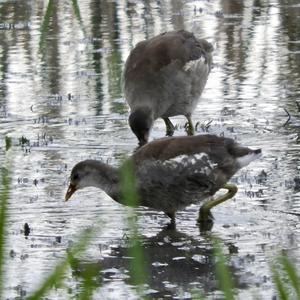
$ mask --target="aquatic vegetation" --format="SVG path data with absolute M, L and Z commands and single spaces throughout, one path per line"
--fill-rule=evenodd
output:
M 23 136 L 20 138 L 19 139 L 19 145 L 23 147 L 26 146 L 30 146 L 30 140 Z
M 130 261 L 130 267 L 129 269 L 133 284 L 138 286 L 137 292 L 141 296 L 143 292 L 143 286 L 141 286 L 147 282 L 146 277 L 143 251 L 141 239 L 139 237 L 138 226 L 136 220 L 136 216 L 134 210 L 128 210 L 128 225 L 130 232 L 129 239 L 129 243 L 132 247 L 128 247 L 128 256 L 133 258 Z M 138 206 L 138 197 L 135 186 L 135 177 L 133 171 L 133 164 L 129 161 L 121 170 L 121 185 L 122 195 L 124 203 L 130 206 Z
M 7 169 L 3 168 L 2 167 L 0 176 L 1 180 L 0 195 L 0 299 L 3 291 L 3 279 L 4 269 L 3 271 L 4 264 L 5 258 L 4 260 L 5 254 L 5 228 L 7 216 L 7 205 L 9 194 L 9 174 Z
M 11 137 L 5 136 L 5 149 L 7 152 L 10 148 L 12 144 L 12 140 Z
M 87 229 L 82 232 L 77 240 L 78 240 L 67 253 L 65 257 L 59 261 L 53 270 L 40 285 L 41 286 L 26 299 L 31 300 L 35 300 L 42 299 L 52 287 L 57 286 L 61 286 L 64 279 L 64 275 L 68 268 L 74 256 L 79 255 L 84 252 L 84 251 L 88 246 L 91 238 L 95 230 Z M 90 286 L 89 282 L 89 272 L 85 272 L 85 279 L 86 284 L 84 286 L 84 291 L 83 296 L 89 291 Z M 84 299 L 90 299 L 88 298 L 81 298 Z
M 273 264 L 271 268 L 272 269 L 273 279 L 275 285 L 277 289 L 279 298 L 283 300 L 288 299 L 300 299 L 300 278 L 296 267 L 287 256 L 288 255 L 284 254 L 277 258 L 277 265 Z
M 225 257 L 223 253 L 222 252 L 220 244 L 216 239 L 214 242 L 214 253 L 216 264 L 216 273 L 220 290 L 222 291 L 224 295 L 224 299 L 229 300 L 233 300 L 234 298 L 234 287 L 231 276 L 230 272 L 227 266 Z

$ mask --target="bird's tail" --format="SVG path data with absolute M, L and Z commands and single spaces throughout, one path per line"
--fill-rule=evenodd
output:
M 241 156 L 237 158 L 238 163 L 241 168 L 247 165 L 254 160 L 260 158 L 262 154 L 262 153 L 261 149 L 251 150 L 250 148 L 249 151 L 246 155 Z

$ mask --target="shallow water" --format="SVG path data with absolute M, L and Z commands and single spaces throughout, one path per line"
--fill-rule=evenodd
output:
M 239 190 L 234 199 L 214 209 L 215 224 L 210 235 L 220 238 L 234 277 L 237 298 L 251 299 L 258 295 L 261 299 L 271 299 L 275 293 L 268 264 L 284 249 L 296 264 L 300 263 L 299 249 L 300 245 L 300 164 L 299 160 L 300 120 L 300 59 L 300 4 L 297 0 L 257 1 L 108 1 L 85 0 L 79 1 L 60 1 L 39 2 L 31 1 L 0 1 L 0 121 L 1 165 L 9 160 L 12 176 L 7 234 L 8 256 L 6 266 L 5 299 L 25 298 L 34 289 L 83 229 L 101 221 L 101 225 L 80 265 L 66 274 L 66 288 L 55 288 L 49 295 L 49 299 L 64 299 L 75 296 L 81 292 L 82 282 L 76 274 L 91 265 L 95 266 L 95 299 L 133 299 L 137 297 L 128 273 L 128 259 L 126 259 L 127 209 L 114 202 L 102 192 L 92 188 L 76 193 L 68 204 L 63 201 L 71 168 L 78 161 L 88 158 L 101 159 L 115 165 L 126 155 L 131 155 L 138 142 L 127 125 L 128 110 L 121 93 L 121 71 L 130 50 L 139 41 L 164 31 L 183 28 L 192 31 L 199 37 L 204 37 L 214 44 L 214 65 L 204 92 L 193 117 L 198 133 L 205 131 L 232 137 L 245 145 L 263 148 L 263 157 L 238 173 L 232 180 L 238 184 Z M 165 230 L 168 220 L 163 214 L 141 208 L 137 210 L 139 231 L 142 236 L 149 277 L 147 291 L 152 298 L 166 297 L 189 299 L 194 288 L 202 289 L 206 296 L 213 299 L 220 297 L 213 271 L 214 267 L 209 236 L 201 235 L 196 224 L 198 206 L 193 205 L 177 214 L 177 230 Z M 151 139 L 165 135 L 163 121 L 157 121 L 151 133 Z M 4 135 L 12 136 L 13 146 L 9 154 L 4 156 Z M 177 126 L 176 136 L 184 134 L 184 118 L 177 117 L 172 119 Z M 31 228 L 28 238 L 23 235 L 25 222 Z

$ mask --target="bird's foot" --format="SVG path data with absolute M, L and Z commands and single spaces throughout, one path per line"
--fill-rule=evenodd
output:
M 163 118 L 164 121 L 166 126 L 166 136 L 173 136 L 175 129 L 174 125 L 172 123 L 169 118 Z
M 176 228 L 176 224 L 174 220 L 171 220 L 171 222 L 167 224 L 166 229 L 169 230 L 175 230 Z
M 200 208 L 199 213 L 199 215 L 197 221 L 198 226 L 199 225 L 201 233 L 202 232 L 210 231 L 212 229 L 214 222 L 214 218 L 210 210 L 207 210 L 204 205 Z
M 166 131 L 166 136 L 173 136 L 174 132 L 174 129 L 172 128 L 167 128 Z
M 223 188 L 228 190 L 229 191 L 225 194 L 215 199 L 212 199 L 202 205 L 199 211 L 198 223 L 199 223 L 201 230 L 206 231 L 211 229 L 213 225 L 213 217 L 211 213 L 211 209 L 216 206 L 226 201 L 227 200 L 232 198 L 236 193 L 238 189 L 235 185 L 231 184 L 224 184 Z
M 189 124 L 188 121 L 185 125 L 185 130 L 189 136 L 193 136 L 195 133 L 194 126 L 191 124 Z
M 167 225 L 167 229 L 173 230 L 176 229 L 175 214 L 174 212 L 165 212 L 166 215 L 171 219 L 169 224 Z
M 188 135 L 191 136 L 195 134 L 195 129 L 192 122 L 191 117 L 190 115 L 186 115 L 187 121 L 187 123 L 185 125 L 185 129 Z

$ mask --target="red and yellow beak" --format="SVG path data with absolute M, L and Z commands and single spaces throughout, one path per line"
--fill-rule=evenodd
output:
M 77 189 L 76 190 L 76 186 L 71 183 L 68 188 L 67 192 L 65 196 L 65 201 L 68 201 L 72 195 Z

